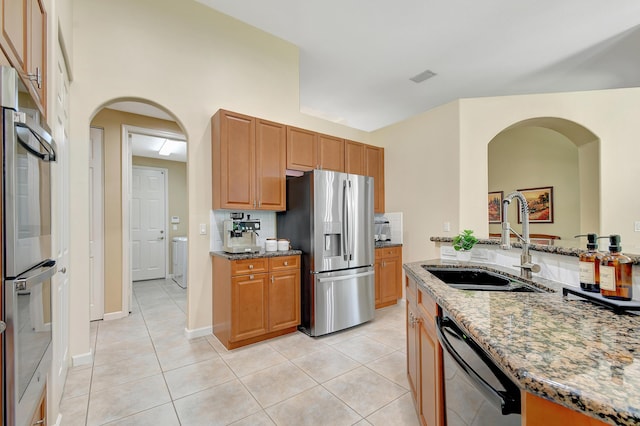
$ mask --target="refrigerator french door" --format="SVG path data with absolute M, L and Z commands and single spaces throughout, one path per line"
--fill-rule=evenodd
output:
M 300 177 L 290 177 L 287 181 L 287 211 L 277 214 L 277 229 L 279 237 L 290 239 L 292 247 L 303 251 L 302 260 L 301 319 L 301 330 L 312 336 L 319 336 L 354 326 L 373 319 L 375 296 L 373 218 L 373 178 L 358 175 L 322 170 L 313 170 Z

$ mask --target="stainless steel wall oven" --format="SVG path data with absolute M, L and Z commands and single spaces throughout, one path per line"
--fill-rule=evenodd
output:
M 7 326 L 3 336 L 4 361 L 4 401 L 5 425 L 23 425 L 28 423 L 38 403 L 51 362 L 52 319 L 51 304 L 51 279 L 57 268 L 52 258 L 51 235 L 51 162 L 55 161 L 55 144 L 49 133 L 40 125 L 37 114 L 20 108 L 20 101 L 27 98 L 26 90 L 22 87 L 15 69 L 0 66 L 0 99 L 2 103 L 3 185 L 2 215 L 3 253 L 3 319 Z

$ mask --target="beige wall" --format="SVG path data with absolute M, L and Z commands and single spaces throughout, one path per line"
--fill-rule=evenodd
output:
M 146 128 L 176 132 L 182 132 L 177 124 L 169 121 L 104 108 L 91 120 L 91 126 L 104 128 L 104 136 L 103 160 L 104 166 L 104 225 L 105 265 L 109 265 L 105 269 L 104 287 L 105 313 L 112 313 L 121 311 L 122 307 L 122 181 L 122 171 L 121 167 L 122 159 L 122 125 L 128 125 Z
M 566 240 L 580 233 L 580 188 L 578 147 L 569 139 L 556 131 L 540 127 L 518 127 L 501 132 L 488 145 L 488 191 L 503 191 L 505 196 L 514 190 L 546 186 L 553 186 L 553 201 L 554 223 L 531 223 L 530 232 L 557 235 Z M 508 211 L 508 219 L 514 229 L 520 232 L 516 205 L 512 204 Z M 501 224 L 493 224 L 488 227 L 490 233 L 501 233 Z
M 640 233 L 633 232 L 633 222 L 640 219 L 640 197 L 633 195 L 633 185 L 640 180 L 640 171 L 635 160 L 640 154 L 637 136 L 640 132 L 640 88 L 627 89 L 469 99 L 462 99 L 372 133 L 372 141 L 385 147 L 385 170 L 387 211 L 404 211 L 404 230 L 407 243 L 403 254 L 405 262 L 431 258 L 439 255 L 434 243 L 429 242 L 430 236 L 453 236 L 462 228 L 472 228 L 481 236 L 489 234 L 486 209 L 488 185 L 488 143 L 501 132 L 516 123 L 538 117 L 555 117 L 577 123 L 596 135 L 599 141 L 581 146 L 579 155 L 592 160 L 599 156 L 599 172 L 592 169 L 588 180 L 599 183 L 601 193 L 598 213 L 582 213 L 584 229 L 592 225 L 599 215 L 600 234 L 618 233 L 622 236 L 623 251 L 640 254 Z M 445 232 L 441 226 L 443 221 L 451 222 L 451 232 Z M 598 204 L 590 200 L 588 204 L 592 207 Z M 583 194 L 580 199 L 589 199 Z
M 173 273 L 173 265 L 172 263 L 173 255 L 171 242 L 174 237 L 186 236 L 188 229 L 188 211 L 187 176 L 186 163 L 177 161 L 171 161 L 153 158 L 132 156 L 132 165 L 160 168 L 164 168 L 168 170 L 168 216 L 167 221 L 169 248 L 169 260 L 168 269 L 169 273 Z M 177 229 L 173 229 L 174 225 L 170 223 L 172 216 L 178 216 L 180 220 L 179 224 L 175 225 Z
M 71 209 L 75 226 L 71 231 L 72 272 L 71 319 L 71 354 L 89 353 L 89 290 L 82 284 L 88 276 L 88 156 L 89 124 L 93 116 L 102 106 L 116 99 L 144 99 L 171 111 L 189 139 L 188 157 L 189 205 L 189 257 L 188 330 L 195 330 L 211 326 L 211 262 L 209 254 L 210 236 L 198 234 L 199 224 L 209 224 L 211 204 L 210 118 L 221 107 L 354 140 L 370 143 L 367 133 L 299 113 L 298 70 L 298 49 L 290 44 L 192 1 L 152 0 L 85 0 L 73 2 L 73 65 L 74 81 L 71 88 Z
M 438 255 L 434 244 L 428 240 L 430 236 L 443 235 L 443 225 L 447 221 L 453 231 L 468 225 L 460 222 L 459 213 L 460 201 L 458 197 L 460 181 L 458 134 L 458 102 L 453 102 L 419 115 L 395 125 L 389 126 L 372 134 L 372 142 L 385 147 L 385 187 L 386 211 L 395 212 L 403 212 L 403 262 L 409 262 L 434 257 Z

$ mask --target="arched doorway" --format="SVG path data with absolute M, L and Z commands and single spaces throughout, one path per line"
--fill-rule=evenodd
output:
M 157 269 L 160 274 L 157 278 L 163 280 L 172 280 L 172 247 L 170 242 L 174 236 L 186 236 L 188 227 L 186 136 L 183 128 L 173 115 L 165 109 L 147 100 L 118 99 L 104 104 L 91 119 L 91 127 L 101 129 L 103 133 L 102 159 L 104 183 L 103 205 L 104 253 L 103 292 L 104 320 L 117 319 L 128 315 L 132 307 L 132 266 L 140 264 L 140 254 L 156 253 L 156 258 L 164 261 Z M 132 224 L 141 225 L 140 217 L 148 219 L 150 215 L 140 215 L 138 200 L 132 198 L 137 177 L 133 175 L 134 168 L 146 171 L 158 171 L 155 181 L 162 181 L 166 188 L 163 201 L 155 201 L 164 208 L 152 210 L 153 216 L 159 224 L 153 226 L 159 233 L 152 249 L 135 250 L 132 243 Z M 167 158 L 159 154 L 160 148 L 168 145 L 169 140 L 184 144 L 181 155 L 172 152 Z M 91 303 L 95 305 L 99 290 L 91 290 Z M 93 277 L 99 276 L 91 265 L 91 275 Z M 97 208 L 93 207 L 91 217 L 95 218 Z M 92 229 L 100 229 L 100 224 L 93 223 Z M 163 251 L 155 251 L 155 247 L 162 247 Z M 184 307 L 186 317 L 186 288 Z M 171 223 L 172 216 L 179 218 Z M 92 289 L 100 288 L 92 283 Z M 91 246 L 100 245 L 92 242 Z
M 488 192 L 497 192 L 502 191 L 505 195 L 513 190 L 546 187 L 552 187 L 554 215 L 550 221 L 531 224 L 531 232 L 559 236 L 563 241 L 558 245 L 566 245 L 566 240 L 572 240 L 575 235 L 590 232 L 600 233 L 600 140 L 595 134 L 583 126 L 570 120 L 552 117 L 540 117 L 521 121 L 506 128 L 497 134 L 488 144 Z M 489 226 L 489 233 L 500 233 L 500 224 L 494 223 Z M 517 223 L 516 210 L 512 208 L 510 222 Z

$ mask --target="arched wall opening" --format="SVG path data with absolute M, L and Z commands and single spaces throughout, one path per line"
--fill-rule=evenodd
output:
M 562 239 L 561 245 L 566 245 L 568 240 L 573 240 L 575 235 L 591 232 L 600 233 L 600 138 L 584 126 L 569 120 L 553 117 L 539 117 L 521 121 L 509 126 L 497 134 L 487 145 L 488 167 L 488 190 L 492 193 L 503 191 L 503 196 L 515 190 L 535 188 L 552 188 L 553 193 L 552 206 L 552 217 L 531 223 L 530 230 L 532 234 L 542 234 L 558 236 Z M 517 209 L 510 209 L 508 220 L 514 224 L 518 224 Z M 489 234 L 500 233 L 500 224 L 495 221 L 489 225 Z
M 91 116 L 90 126 L 103 129 L 104 217 L 104 264 L 108 266 L 104 268 L 104 319 L 115 319 L 127 316 L 131 309 L 132 255 L 130 244 L 131 238 L 131 174 L 133 164 L 139 164 L 143 167 L 161 167 L 168 170 L 168 180 L 181 182 L 184 187 L 179 195 L 185 199 L 173 203 L 183 207 L 185 211 L 180 213 L 182 235 L 188 235 L 188 184 L 187 173 L 188 163 L 185 156 L 183 164 L 176 161 L 135 156 L 129 135 L 133 132 L 155 136 L 188 141 L 188 136 L 184 126 L 170 110 L 152 101 L 145 99 L 128 97 L 113 99 L 102 103 Z M 165 224 L 168 232 L 174 228 L 169 222 L 172 215 L 171 202 L 172 195 L 170 193 Z M 167 278 L 171 273 L 171 244 L 166 243 Z M 177 184 L 168 181 L 169 188 Z M 165 233 L 166 237 L 169 242 L 170 232 Z

